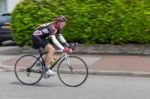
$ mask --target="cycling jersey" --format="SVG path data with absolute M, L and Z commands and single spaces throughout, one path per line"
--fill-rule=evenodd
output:
M 43 24 L 36 28 L 36 29 L 33 33 L 33 37 L 32 38 L 33 44 L 35 44 L 37 48 L 37 45 L 40 47 L 46 48 L 45 47 L 48 43 L 48 41 L 45 41 L 46 38 L 50 36 L 53 42 L 59 49 L 63 50 L 64 48 L 58 41 L 55 36 L 56 35 L 58 35 L 59 39 L 60 39 L 61 43 L 66 43 L 67 44 L 65 39 L 63 37 L 60 32 L 60 30 L 59 26 L 56 25 L 58 24 L 52 23 L 45 23 L 47 24 Z
M 47 24 L 43 24 L 38 27 L 37 28 L 33 33 L 33 35 L 37 35 L 43 38 L 45 38 L 51 35 L 60 34 L 60 30 L 59 26 L 58 26 L 53 23 L 45 23 Z

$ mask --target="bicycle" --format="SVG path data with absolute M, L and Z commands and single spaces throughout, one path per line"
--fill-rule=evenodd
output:
M 88 69 L 87 65 L 84 61 L 84 60 L 78 57 L 73 55 L 69 55 L 69 53 L 64 53 L 62 50 L 61 52 L 62 54 L 60 56 L 52 65 L 50 68 L 51 69 L 52 69 L 58 64 L 57 68 L 56 68 L 58 76 L 61 82 L 66 85 L 70 87 L 76 87 L 82 85 L 86 80 L 88 76 Z M 24 55 L 22 56 L 16 61 L 14 69 L 15 74 L 18 80 L 22 83 L 28 85 L 32 85 L 38 83 L 43 77 L 45 78 L 49 78 L 44 74 L 45 68 L 45 63 L 43 57 L 43 55 L 47 53 L 48 52 L 42 52 L 41 48 L 40 50 L 39 48 L 39 55 L 38 57 L 34 55 Z M 75 50 L 77 46 L 77 44 L 72 44 L 72 49 Z

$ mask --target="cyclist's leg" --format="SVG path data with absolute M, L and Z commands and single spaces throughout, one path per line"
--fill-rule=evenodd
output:
M 47 39 L 39 37 L 40 36 L 33 36 L 34 40 L 33 38 L 33 42 L 39 47 L 41 47 L 45 49 L 48 53 L 45 58 L 46 72 L 47 75 L 52 75 L 56 74 L 56 73 L 50 70 L 49 69 L 49 65 L 51 61 L 51 60 L 53 57 L 55 49 L 50 45 Z M 48 74 L 47 72 L 48 70 Z
M 47 44 L 45 48 L 46 52 L 47 50 L 48 52 L 45 57 L 45 62 L 47 69 L 45 73 L 47 75 L 55 75 L 57 73 L 49 69 L 50 62 L 52 61 L 54 55 L 55 49 L 51 46 L 53 45 Z
M 38 46 L 43 48 L 48 52 L 45 57 L 45 65 L 48 66 L 49 66 L 51 61 L 53 58 L 53 57 L 55 50 L 51 44 L 49 43 L 47 39 L 39 37 L 36 38 L 37 41 L 35 42 L 39 45 Z
M 47 44 L 45 48 L 45 49 L 48 53 L 45 57 L 45 62 L 46 66 L 49 66 L 54 56 L 55 49 L 54 49 L 52 45 L 48 44 Z

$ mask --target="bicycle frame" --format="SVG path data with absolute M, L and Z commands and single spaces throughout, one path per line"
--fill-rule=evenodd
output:
M 45 62 L 44 58 L 43 60 L 43 55 L 48 53 L 46 52 L 42 52 L 40 48 L 39 49 L 39 53 L 40 53 L 39 57 L 35 57 L 38 59 L 35 61 L 35 63 L 32 63 L 34 64 L 30 67 L 32 68 L 35 64 L 38 60 L 42 63 L 42 68 L 42 69 L 46 67 Z M 62 59 L 64 58 L 62 57 L 66 58 L 66 60 L 70 68 L 70 64 L 68 60 L 67 61 L 68 54 L 63 52 L 64 51 L 58 51 L 56 52 L 61 52 L 62 53 L 58 60 L 53 64 L 52 65 L 50 68 L 51 69 L 53 69 L 56 64 Z M 79 43 L 74 43 L 76 44 L 71 44 L 71 47 L 70 48 L 74 50 L 77 48 L 77 44 Z M 40 61 L 40 59 L 41 59 L 41 60 Z M 42 59 L 42 62 L 41 61 Z
M 42 68 L 45 68 L 47 66 L 45 65 L 45 60 L 43 59 L 43 55 L 48 53 L 47 52 L 43 52 L 39 49 L 39 53 L 41 54 L 37 57 L 37 59 L 34 64 L 31 66 L 31 69 L 35 64 L 38 60 L 41 61 L 42 64 Z M 67 58 L 67 53 L 65 53 L 61 51 L 62 53 L 61 56 L 55 62 L 54 64 L 52 64 L 52 66 L 50 67 L 50 69 L 53 69 L 55 66 L 60 60 L 63 59 L 63 56 L 64 58 Z M 59 51 L 58 51 L 59 52 Z M 41 59 L 41 60 L 40 60 Z
M 56 60 L 54 64 L 51 64 L 53 65 L 49 68 L 52 69 L 53 69 L 58 62 L 62 59 L 64 59 L 62 58 L 66 55 L 62 53 L 62 55 Z

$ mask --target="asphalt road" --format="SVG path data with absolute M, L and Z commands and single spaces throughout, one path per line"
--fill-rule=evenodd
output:
M 46 80 L 47 79 L 44 79 L 38 84 L 31 86 L 24 85 L 19 82 L 18 81 L 15 76 L 13 72 L 4 72 L 2 69 L 0 72 L 0 99 L 150 99 L 150 78 L 138 77 L 132 77 L 112 76 L 106 76 L 94 75 L 90 75 L 88 79 L 85 84 L 79 87 L 71 88 L 73 87 L 68 87 L 62 84 L 59 80 L 57 76 L 55 76 Z
M 13 72 L 7 72 L 0 69 L 0 99 L 150 99 L 150 78 L 148 77 L 118 76 L 114 76 L 94 75 L 89 75 L 89 77 L 85 84 L 79 87 L 71 88 L 73 87 L 68 87 L 62 84 L 59 80 L 57 76 L 52 77 L 46 80 L 47 79 L 42 79 L 39 84 L 38 84 L 31 86 L 24 85 L 19 82 L 16 78 Z M 143 70 L 140 68 L 143 67 L 147 69 L 142 69 L 149 71 L 149 57 L 141 56 L 130 56 L 131 61 L 127 61 L 128 57 L 120 56 L 92 56 L 92 58 L 88 59 L 87 56 L 82 56 L 86 61 L 89 66 L 90 70 L 94 68 L 94 69 L 98 70 L 98 65 L 102 69 L 107 70 L 107 66 L 108 67 L 114 70 L 115 69 L 116 71 L 119 66 L 120 71 L 123 67 L 123 71 L 125 69 L 130 66 L 133 67 L 128 69 L 134 69 Z M 12 58 L 16 55 L 20 55 L 20 50 L 14 46 L 9 46 L 10 50 L 6 45 L 3 45 L 0 49 L 0 60 L 7 64 L 12 61 L 8 58 Z M 109 63 L 110 65 L 110 62 L 115 63 L 117 64 L 112 64 L 112 66 L 111 66 L 103 63 Z M 139 66 L 137 65 L 133 65 L 133 63 L 141 64 L 143 64 Z M 99 64 L 99 60 L 101 61 L 102 67 Z M 127 62 L 130 62 L 129 66 L 128 66 Z M 7 59 L 10 61 L 3 61 Z M 139 62 L 135 61 L 138 60 Z

